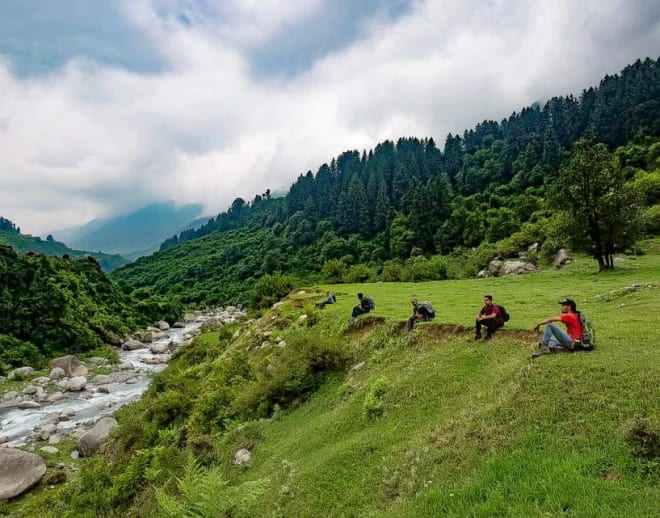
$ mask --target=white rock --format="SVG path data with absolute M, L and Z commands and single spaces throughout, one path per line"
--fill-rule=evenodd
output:
M 41 451 L 48 454 L 55 454 L 59 453 L 59 449 L 52 446 L 44 446 L 40 448 L 40 452 Z
M 83 390 L 87 383 L 87 379 L 83 376 L 77 376 L 72 378 L 67 382 L 65 391 L 79 391 Z
M 251 453 L 249 450 L 245 449 L 241 449 L 236 452 L 235 457 L 234 463 L 237 465 L 241 465 L 247 463 L 251 461 Z

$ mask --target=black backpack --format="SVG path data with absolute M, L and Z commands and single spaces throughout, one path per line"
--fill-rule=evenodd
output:
M 374 301 L 371 297 L 367 297 L 367 303 L 369 310 L 374 310 L 376 306 Z
M 501 305 L 498 304 L 497 306 L 499 309 L 502 316 L 504 322 L 508 322 L 510 320 L 510 316 L 505 307 Z
M 433 306 L 431 302 L 429 301 L 424 301 L 420 303 L 419 302 L 419 307 L 425 307 L 429 314 L 429 319 L 433 319 L 435 316 L 435 311 Z

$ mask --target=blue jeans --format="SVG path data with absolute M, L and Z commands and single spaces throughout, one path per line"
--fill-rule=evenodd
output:
M 565 347 L 569 348 L 572 344 L 573 340 L 565 331 L 553 323 L 545 324 L 545 326 L 542 343 L 550 347 Z

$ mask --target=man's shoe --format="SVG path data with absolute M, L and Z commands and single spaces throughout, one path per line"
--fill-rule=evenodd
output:
M 356 319 L 354 317 L 350 317 L 352 318 L 349 318 L 348 323 L 349 325 L 353 325 L 355 323 Z
M 492 336 L 491 335 L 487 335 L 484 339 L 485 342 L 490 341 L 492 340 Z
M 551 352 L 552 352 L 548 346 L 544 345 L 543 344 L 540 348 L 532 353 L 532 358 L 533 358 L 546 354 L 551 354 Z
M 482 336 L 480 335 L 476 335 L 474 339 L 474 341 L 480 341 L 482 338 Z

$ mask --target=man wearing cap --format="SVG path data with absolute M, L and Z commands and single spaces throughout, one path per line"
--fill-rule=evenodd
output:
M 581 339 L 583 331 L 580 319 L 580 314 L 577 310 L 575 301 L 571 299 L 565 299 L 558 302 L 561 306 L 561 315 L 554 317 L 550 317 L 537 323 L 533 329 L 535 331 L 539 331 L 541 325 L 545 325 L 542 341 L 539 344 L 539 350 L 532 355 L 537 356 L 567 349 L 572 350 L 574 341 Z M 567 327 L 565 331 L 552 322 L 562 322 Z
M 492 295 L 484 295 L 484 306 L 481 308 L 476 317 L 475 330 L 475 341 L 482 339 L 481 330 L 482 326 L 486 327 L 487 331 L 485 339 L 487 341 L 491 340 L 493 334 L 496 330 L 504 325 L 504 318 L 498 306 L 494 304 Z

